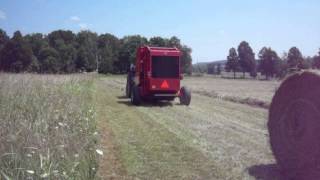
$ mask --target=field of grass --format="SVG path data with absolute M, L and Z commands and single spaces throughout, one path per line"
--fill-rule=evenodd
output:
M 123 98 L 125 81 L 125 76 L 106 76 L 99 79 L 97 87 L 102 107 L 105 114 L 104 118 L 99 120 L 102 126 L 107 126 L 112 133 L 113 144 L 112 148 L 105 147 L 112 155 L 121 170 L 104 171 L 100 173 L 101 177 L 123 178 L 160 179 L 245 179 L 268 178 L 277 179 L 279 176 L 269 144 L 266 126 L 267 118 L 267 109 L 229 101 L 213 96 L 202 95 L 204 93 L 193 92 L 191 105 L 188 107 L 179 105 L 178 101 L 171 103 L 146 103 L 138 107 L 131 105 L 128 99 Z M 272 82 L 245 80 L 224 80 L 207 77 L 186 77 L 183 83 L 193 89 L 198 88 L 208 92 L 229 93 L 228 95 L 237 97 L 246 94 L 250 97 L 249 91 L 258 98 L 260 93 L 264 99 L 270 101 L 274 89 L 278 83 Z
M 186 77 L 182 83 L 192 89 L 192 100 L 190 106 L 181 106 L 177 100 L 173 102 L 145 103 L 138 107 L 131 105 L 129 99 L 124 99 L 126 76 L 101 76 L 92 74 L 82 75 L 20 75 L 0 74 L 0 81 L 0 161 L 0 177 L 14 179 L 38 179 L 42 178 L 53 179 L 256 179 L 279 179 L 279 174 L 268 141 L 268 132 L 266 128 L 267 116 L 267 109 L 245 103 L 241 99 L 250 98 L 270 102 L 273 94 L 279 83 L 275 81 L 233 80 L 216 78 L 208 76 L 202 77 Z
M 273 80 L 271 81 L 258 80 L 248 79 L 227 79 L 211 76 L 205 76 L 203 77 L 189 77 L 184 79 L 183 84 L 189 87 L 193 92 L 201 94 L 207 96 L 216 97 L 231 101 L 242 102 L 246 104 L 245 102 L 249 102 L 252 101 L 252 104 L 257 103 L 257 104 L 262 103 L 266 104 L 267 107 L 270 103 L 273 95 L 280 84 L 280 81 Z
M 98 166 L 98 162 L 96 150 L 97 142 L 95 115 L 96 116 L 93 100 L 93 93 L 95 90 L 93 84 L 94 77 L 79 75 L 28 75 L 0 74 L 0 179 L 90 179 L 94 179 Z

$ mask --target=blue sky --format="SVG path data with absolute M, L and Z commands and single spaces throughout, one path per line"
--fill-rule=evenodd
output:
M 126 35 L 140 34 L 147 37 L 158 36 L 170 37 L 174 35 L 178 36 L 182 41 L 193 49 L 192 55 L 194 62 L 201 62 L 225 59 L 230 47 L 237 47 L 242 40 L 247 40 L 256 53 L 264 46 L 269 46 L 276 50 L 279 55 L 293 46 L 297 46 L 305 56 L 314 56 L 320 47 L 320 0 L 240 0 L 161 0 L 116 0 L 112 1 L 102 0 L 18 0 L 0 0 L 0 28 L 4 29 L 10 36 L 16 30 L 21 30 L 23 34 L 35 32 L 47 33 L 57 29 L 69 29 L 77 32 L 85 28 L 100 33 L 110 32 L 120 38 Z

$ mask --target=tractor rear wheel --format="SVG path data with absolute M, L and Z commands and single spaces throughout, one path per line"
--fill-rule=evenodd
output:
M 131 103 L 135 105 L 140 105 L 141 103 L 141 99 L 139 87 L 135 85 L 133 85 L 131 91 Z
M 188 106 L 190 104 L 191 100 L 191 91 L 185 87 L 182 87 L 180 90 L 180 94 L 179 98 L 180 100 L 180 104 L 186 105 Z

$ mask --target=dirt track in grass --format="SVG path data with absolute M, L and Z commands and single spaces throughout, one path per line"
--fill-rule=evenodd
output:
M 145 179 L 250 179 L 278 179 L 279 175 L 268 141 L 268 133 L 266 129 L 267 109 L 257 108 L 242 104 L 225 101 L 221 99 L 205 96 L 196 93 L 192 94 L 192 101 L 189 107 L 179 105 L 178 100 L 171 103 L 164 102 L 153 104 L 144 104 L 138 107 L 130 105 L 129 100 L 123 97 L 124 93 L 125 80 L 124 76 L 103 76 L 96 80 L 97 92 L 98 125 L 100 129 L 102 147 L 105 153 L 100 162 L 99 176 L 103 179 L 132 179 L 136 178 Z M 185 84 L 194 85 L 192 79 L 186 79 Z M 194 81 L 201 81 L 200 78 Z

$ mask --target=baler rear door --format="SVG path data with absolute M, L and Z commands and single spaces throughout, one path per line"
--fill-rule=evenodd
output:
M 171 92 L 175 92 L 179 91 L 180 86 L 179 57 L 180 56 L 152 56 L 152 63 L 151 67 L 152 71 L 152 77 L 150 81 L 150 89 L 154 91 Z

